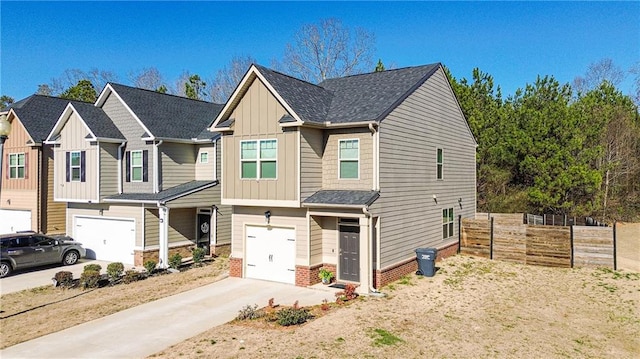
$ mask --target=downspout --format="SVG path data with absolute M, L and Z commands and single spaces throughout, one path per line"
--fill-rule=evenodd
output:
M 154 164 L 153 177 L 153 187 L 154 193 L 156 193 L 160 192 L 159 185 L 159 175 L 160 159 L 158 155 L 159 151 L 159 147 L 163 142 L 163 140 L 159 140 L 156 144 L 154 141 L 153 154 L 155 160 Z
M 361 209 L 368 220 L 369 234 L 369 241 L 368 246 L 369 258 L 368 263 L 370 271 L 368 278 L 369 283 L 368 283 L 370 295 L 377 296 L 383 296 L 385 295 L 373 287 L 373 274 L 372 276 L 373 269 L 371 265 L 373 261 L 373 247 L 371 244 L 373 237 L 372 215 L 369 211 L 367 205 Z
M 122 170 L 122 152 L 127 142 L 125 140 L 118 148 L 118 194 L 122 194 L 123 192 Z

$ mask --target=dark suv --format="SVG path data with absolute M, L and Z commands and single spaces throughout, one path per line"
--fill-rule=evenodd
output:
M 7 276 L 14 270 L 27 268 L 50 264 L 59 263 L 66 265 L 73 265 L 81 258 L 85 257 L 86 251 L 80 244 L 69 237 L 63 236 L 52 237 L 42 234 L 32 232 L 14 233 L 0 236 L 0 278 Z

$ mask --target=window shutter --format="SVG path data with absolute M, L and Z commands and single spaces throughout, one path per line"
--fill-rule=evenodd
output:
M 8 179 L 10 178 L 10 174 L 9 172 L 10 168 L 9 163 L 9 154 L 6 154 L 5 157 L 5 175 L 6 177 L 4 178 Z
M 25 153 L 24 158 L 24 179 L 28 179 L 28 153 Z
M 148 182 L 148 150 L 143 150 L 143 154 L 142 158 L 143 162 L 143 182 Z
M 130 182 L 131 177 L 130 174 L 130 151 L 126 151 L 125 154 L 125 165 L 126 169 L 125 170 L 126 176 L 125 180 L 127 181 L 125 182 Z
M 85 167 L 86 155 L 86 151 L 81 151 L 81 159 L 80 172 L 81 182 L 85 182 L 86 177 L 85 176 L 85 172 L 86 165 Z
M 70 156 L 70 152 L 66 152 L 66 182 L 70 182 L 70 167 L 71 163 Z

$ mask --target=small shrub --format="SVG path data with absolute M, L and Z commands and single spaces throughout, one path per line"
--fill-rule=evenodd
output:
M 114 263 L 110 263 L 107 267 L 107 274 L 110 282 L 113 282 L 119 279 L 122 275 L 124 271 L 124 265 L 120 262 L 112 262 Z
M 192 251 L 192 255 L 193 261 L 195 264 L 199 264 L 203 262 L 206 253 L 205 249 L 201 248 L 194 248 Z
M 146 271 L 150 274 L 152 274 L 155 269 L 158 263 L 152 260 L 149 260 L 145 262 L 143 264 Z
M 355 292 L 356 286 L 352 284 L 347 284 L 344 291 L 342 291 L 335 293 L 336 299 L 336 303 L 341 303 L 355 299 L 359 296 Z
M 330 307 L 328 303 L 328 301 L 327 299 L 323 299 L 321 306 L 321 310 L 323 311 L 327 311 L 331 308 Z
M 88 264 L 84 266 L 83 271 L 88 271 L 86 270 L 95 271 L 99 273 L 101 273 L 100 272 L 102 268 L 99 264 L 91 263 L 93 264 Z
M 182 257 L 179 253 L 175 253 L 175 254 L 169 257 L 169 267 L 174 269 L 178 269 L 180 266 L 182 261 Z
M 252 307 L 251 305 L 247 305 L 240 310 L 236 318 L 238 320 L 248 320 L 257 319 L 263 316 L 262 312 L 258 310 L 258 305 L 256 304 Z
M 73 284 L 73 275 L 71 272 L 67 271 L 60 271 L 55 274 L 54 278 L 57 284 L 57 286 L 64 287 L 71 287 Z
M 81 275 L 80 279 L 80 283 L 83 288 L 85 289 L 90 288 L 94 288 L 98 287 L 101 276 L 99 272 L 94 270 L 88 269 L 87 270 L 85 266 L 85 269 Z
M 142 279 L 140 273 L 135 270 L 131 269 L 125 272 L 123 278 L 123 283 L 128 284 L 139 280 Z
M 277 319 L 277 323 L 282 326 L 286 326 L 297 325 L 302 324 L 313 317 L 309 310 L 305 308 L 300 308 L 293 307 L 289 308 L 284 308 L 280 310 L 276 313 Z

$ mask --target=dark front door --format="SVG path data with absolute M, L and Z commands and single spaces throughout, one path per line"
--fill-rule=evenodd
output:
M 359 226 L 347 225 L 340 225 L 339 256 L 340 265 L 339 274 L 339 279 L 347 281 L 359 282 L 359 234 L 360 229 Z
M 210 241 L 211 235 L 210 237 L 211 228 L 210 224 L 211 220 L 211 215 L 207 214 L 199 213 L 198 216 L 198 242 L 197 244 L 199 248 L 205 249 L 207 255 L 210 254 Z

